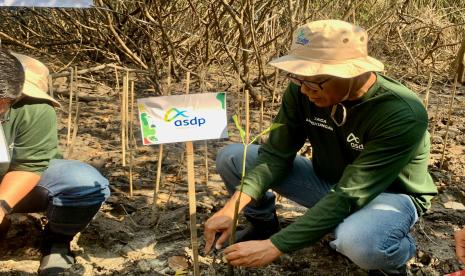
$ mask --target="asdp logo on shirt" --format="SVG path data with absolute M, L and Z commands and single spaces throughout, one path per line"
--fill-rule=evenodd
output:
M 206 123 L 206 119 L 201 117 L 196 116 L 192 118 L 186 114 L 187 110 L 180 110 L 176 108 L 172 107 L 165 113 L 164 120 L 166 122 L 173 122 L 173 124 L 177 127 L 181 127 L 196 126 L 200 127 L 204 124 Z
M 363 144 L 360 142 L 360 138 L 356 137 L 353 133 L 350 133 L 347 137 L 347 142 L 351 145 L 352 149 L 360 151 L 362 151 L 364 148 Z

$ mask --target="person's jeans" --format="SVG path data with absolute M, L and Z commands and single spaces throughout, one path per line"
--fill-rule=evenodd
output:
M 377 269 L 382 269 L 386 272 L 396 272 L 398 268 L 404 265 L 415 253 L 416 249 L 415 242 L 409 232 L 412 227 L 418 219 L 416 208 L 410 197 L 404 194 L 382 193 L 361 209 L 348 216 L 343 222 L 338 225 L 334 231 L 335 239 L 330 242 L 330 246 L 350 259 L 360 267 L 368 270 Z M 318 177 L 314 171 L 310 160 L 301 156 L 296 156 L 293 168 L 282 182 L 271 188 L 276 192 L 289 199 L 309 208 L 316 204 L 335 184 Z M 232 144 L 221 150 L 217 156 L 216 164 L 217 170 L 224 182 L 228 191 L 232 194 L 240 182 L 242 167 L 243 144 Z M 272 218 L 275 210 L 275 196 L 269 190 L 262 198 L 249 204 L 244 210 L 244 216 L 267 220 Z M 247 152 L 246 168 L 252 168 L 257 158 L 259 145 L 250 145 Z
M 42 173 L 41 178 L 37 186 L 13 208 L 13 213 L 45 212 L 49 222 L 48 226 L 52 232 L 72 236 L 84 229 L 98 211 L 101 205 L 110 196 L 109 184 L 108 180 L 104 177 L 93 167 L 83 162 L 72 160 L 53 159 L 46 170 Z

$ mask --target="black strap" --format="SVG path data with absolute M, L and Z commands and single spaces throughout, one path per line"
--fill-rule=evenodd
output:
M 11 206 L 4 200 L 0 199 L 0 208 L 2 208 L 5 214 L 10 214 L 12 210 Z

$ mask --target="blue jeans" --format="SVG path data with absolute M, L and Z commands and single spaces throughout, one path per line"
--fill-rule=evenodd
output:
M 72 236 L 84 229 L 98 211 L 102 203 L 109 197 L 110 193 L 108 180 L 101 175 L 96 169 L 89 165 L 79 161 L 71 160 L 53 159 L 46 170 L 42 173 L 41 178 L 37 186 L 24 198 L 14 207 L 13 212 L 18 213 L 41 212 L 45 212 L 49 222 L 48 226 L 52 232 Z
M 394 273 L 414 255 L 416 250 L 415 241 L 409 233 L 411 228 L 418 219 L 416 208 L 410 197 L 404 194 L 382 193 L 361 209 L 350 215 L 334 229 L 335 239 L 330 242 L 330 246 L 350 259 L 360 267 L 368 270 L 381 269 L 389 273 Z M 296 156 L 293 168 L 282 182 L 273 187 L 272 190 L 291 200 L 309 208 L 316 204 L 335 184 L 318 177 L 314 171 L 310 160 L 301 156 Z M 226 147 L 218 154 L 216 162 L 217 170 L 224 182 L 228 191 L 232 194 L 240 181 L 242 166 L 243 144 L 234 144 Z M 275 210 L 275 194 L 268 191 L 262 198 L 249 204 L 244 210 L 245 216 L 265 220 L 272 218 Z M 252 168 L 257 158 L 259 146 L 250 145 L 247 152 L 246 168 Z

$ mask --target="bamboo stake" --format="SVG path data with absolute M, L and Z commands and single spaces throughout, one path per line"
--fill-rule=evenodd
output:
M 437 100 L 435 112 L 434 114 L 435 118 L 436 119 L 434 124 L 433 125 L 431 134 L 431 138 L 435 136 L 436 126 L 438 125 L 441 118 L 440 119 L 440 114 L 439 109 L 441 105 L 441 98 L 439 97 L 438 96 Z
M 187 169 L 188 175 L 188 192 L 189 202 L 190 224 L 191 240 L 193 256 L 194 274 L 196 276 L 200 276 L 198 257 L 198 241 L 197 236 L 196 213 L 196 207 L 195 176 L 194 167 L 193 144 L 192 140 L 191 141 L 186 142 L 186 146 Z M 190 72 L 187 72 L 186 79 L 186 94 L 189 94 L 190 76 Z
M 129 119 L 130 121 L 129 114 L 129 96 L 130 98 L 129 92 L 130 88 L 129 81 L 130 77 L 129 75 L 129 71 L 126 70 L 126 99 L 125 104 L 126 102 L 125 109 L 126 126 L 125 130 L 126 144 L 126 149 L 130 148 L 129 147 L 130 138 L 129 135 Z
M 208 144 L 207 140 L 204 141 L 204 145 L 205 171 L 205 185 L 208 185 L 209 175 L 208 153 Z M 207 87 L 205 84 L 205 78 L 207 74 L 206 70 L 208 69 L 203 68 L 202 71 L 202 77 L 200 81 L 200 84 L 202 92 L 207 92 Z
M 433 74 L 432 71 L 430 71 L 428 83 L 426 90 L 426 92 L 425 97 L 423 102 L 426 110 L 428 110 L 429 100 L 429 96 L 432 83 Z
M 167 85 L 167 93 L 165 94 L 170 95 L 171 93 L 171 69 L 172 65 L 171 56 L 169 56 L 168 61 L 168 68 Z
M 161 169 L 163 153 L 163 144 L 160 144 L 159 151 L 157 166 L 157 173 L 155 186 L 154 188 L 153 203 L 152 210 L 154 215 L 157 212 L 158 208 L 158 203 L 157 205 L 159 190 L 160 186 L 161 174 Z
M 259 126 L 259 132 L 257 133 L 261 133 L 263 131 L 264 115 L 264 103 L 263 92 L 263 88 L 260 88 L 260 109 Z M 260 142 L 263 143 L 264 139 L 263 135 L 261 138 L 260 136 Z
M 246 124 L 245 129 L 246 135 L 245 140 L 248 145 L 250 138 L 250 120 L 249 111 L 249 91 L 247 90 L 245 90 L 245 116 Z
M 444 140 L 444 144 L 441 157 L 439 169 L 442 169 L 445 156 L 445 152 L 447 145 L 448 141 L 448 137 L 449 127 L 451 123 L 451 117 L 453 110 L 453 105 L 455 98 L 457 87 L 458 79 L 458 75 L 459 74 L 455 73 L 454 82 L 453 91 L 449 106 L 448 113 L 448 118 L 447 123 L 445 136 Z
M 67 139 L 67 146 L 69 146 L 71 137 L 71 133 L 72 115 L 72 109 L 73 93 L 74 81 L 74 77 L 73 68 L 70 68 L 71 73 L 70 76 L 69 91 L 70 89 L 69 97 L 68 116 L 68 120 Z
M 78 130 L 78 126 L 80 113 L 80 104 L 77 100 L 76 105 L 76 111 L 74 119 L 74 123 L 73 132 L 71 142 L 68 148 L 67 156 L 70 160 L 73 153 L 74 146 L 76 139 Z
M 241 109 L 242 98 L 241 91 L 241 80 L 239 75 L 237 75 L 237 80 L 236 78 L 237 86 L 237 101 L 236 112 L 239 124 L 241 124 L 241 118 L 240 114 L 242 114 Z
M 54 97 L 53 86 L 53 79 L 52 75 L 49 75 L 48 78 L 49 93 L 52 98 Z
M 205 176 L 206 180 L 205 181 L 205 185 L 208 185 L 209 175 L 209 169 L 208 165 L 209 167 L 208 160 L 208 144 L 206 139 L 204 144 L 205 152 Z
M 193 256 L 194 272 L 194 276 L 198 276 L 200 275 L 198 259 L 198 243 L 197 236 L 196 213 L 195 185 L 194 170 L 193 143 L 194 142 L 190 141 L 186 143 L 186 155 L 187 159 L 188 179 L 189 206 L 190 220 L 190 224 L 191 240 Z
M 121 103 L 121 107 L 122 105 L 122 94 L 120 92 L 120 87 L 119 78 L 118 69 L 116 65 L 114 63 L 113 65 L 115 76 L 115 92 L 116 92 L 118 96 L 118 99 Z M 122 126 L 123 119 L 121 116 L 121 124 Z M 123 142 L 123 138 L 121 135 L 121 142 Z M 122 115 L 122 112 L 121 113 Z
M 78 69 L 76 65 L 74 68 L 74 78 L 73 84 L 74 86 L 74 82 L 78 83 Z M 79 103 L 79 90 L 77 88 L 77 84 L 76 87 L 75 98 L 76 104 Z M 76 107 L 76 112 L 78 109 L 78 107 Z
M 278 83 L 278 74 L 279 72 L 277 68 L 275 68 L 275 76 L 273 86 L 272 96 L 271 107 L 269 111 L 270 124 L 271 122 L 272 124 L 273 119 L 274 101 Z
M 122 166 L 125 167 L 126 165 L 126 113 L 126 105 L 127 95 L 126 97 L 127 91 L 127 82 L 126 77 L 123 77 L 123 86 L 121 98 L 121 138 L 122 158 Z
M 133 194 L 133 143 L 131 143 L 132 139 L 131 139 L 133 132 L 133 126 L 134 110 L 133 105 L 134 107 L 134 81 L 131 81 L 131 93 L 130 108 L 129 129 L 129 133 L 130 135 L 128 139 L 130 141 L 128 142 L 129 148 L 129 179 L 130 195 L 132 198 Z
M 116 65 L 114 65 L 115 77 L 116 83 L 115 85 L 115 89 L 119 96 L 120 98 L 120 92 L 119 94 L 120 90 L 119 77 L 117 66 L 116 68 Z
M 76 88 L 75 98 L 76 106 L 75 112 L 75 116 L 72 125 L 73 132 L 72 135 L 71 142 L 68 148 L 67 158 L 71 158 L 73 152 L 75 141 L 76 139 L 79 126 L 78 127 L 80 113 L 79 92 L 78 88 L 77 90 Z M 78 69 L 76 65 L 74 68 L 74 75 L 73 79 L 77 82 L 78 82 Z M 74 81 L 73 82 L 74 85 Z
M 161 176 L 162 172 L 161 170 L 163 157 L 163 151 L 164 147 L 162 143 L 159 146 L 159 151 L 157 165 L 157 172 L 155 185 L 153 199 L 152 212 L 154 215 L 157 213 L 158 205 L 157 203 L 161 180 Z M 167 86 L 166 95 L 170 95 L 171 91 L 171 56 L 169 56 L 168 59 L 168 67 L 167 82 Z

